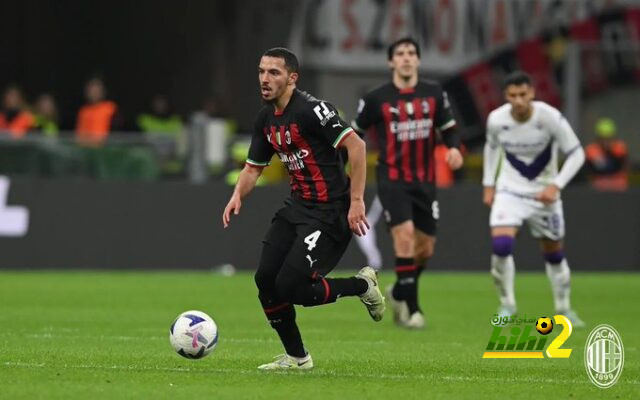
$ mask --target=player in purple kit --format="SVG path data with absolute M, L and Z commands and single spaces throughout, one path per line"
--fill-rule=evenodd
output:
M 568 122 L 558 110 L 546 103 L 535 100 L 535 90 L 531 77 L 522 71 L 514 71 L 505 77 L 504 90 L 505 104 L 492 111 L 487 118 L 487 133 L 484 151 L 483 202 L 491 208 L 490 221 L 493 253 L 491 257 L 491 272 L 499 294 L 501 304 L 497 314 L 501 317 L 513 315 L 517 312 L 514 283 L 515 275 L 515 265 L 513 250 L 516 236 L 524 223 L 529 226 L 532 236 L 539 239 L 547 274 L 551 284 L 556 312 L 568 318 L 574 327 L 585 327 L 584 323 L 570 305 L 571 273 L 564 251 L 565 220 L 560 192 L 579 171 L 585 160 L 584 151 L 577 136 Z M 558 150 L 565 154 L 566 158 L 560 170 L 558 170 Z
M 263 247 L 255 279 L 259 292 L 258 296 L 268 320 L 280 337 L 286 353 L 272 362 L 258 366 L 260 370 L 309 369 L 314 366 L 311 357 L 304 347 L 297 324 L 294 305 L 313 306 L 335 302 L 339 297 L 359 296 L 374 321 L 381 321 L 384 310 L 384 298 L 379 289 L 375 271 L 369 267 L 362 268 L 353 278 L 325 278 L 336 265 L 345 251 L 353 233 L 363 235 L 369 227 L 366 218 L 363 198 L 366 172 L 364 143 L 347 123 L 341 120 L 334 106 L 297 89 L 298 61 L 293 53 L 283 48 L 274 48 L 265 52 L 261 58 L 258 70 L 262 98 L 266 104 L 258 114 L 246 164 L 239 177 L 233 193 L 223 213 L 223 225 L 227 228 L 232 213 L 237 216 L 241 208 L 242 199 L 253 189 L 260 174 L 276 152 L 287 168 L 290 176 L 291 195 L 275 216 L 263 242 Z M 346 148 L 351 165 L 351 180 L 346 174 L 337 148 Z
M 445 92 L 437 83 L 419 79 L 420 49 L 417 42 L 411 38 L 401 38 L 388 47 L 388 60 L 392 73 L 392 81 L 366 94 L 361 100 L 354 126 L 363 132 L 371 127 L 375 129 L 380 151 L 376 170 L 379 197 L 383 207 L 383 214 L 390 228 L 396 260 L 395 267 L 397 281 L 386 293 L 393 307 L 395 322 L 402 327 L 418 329 L 425 327 L 425 320 L 418 303 L 418 280 L 421 272 L 434 251 L 436 227 L 439 211 L 436 198 L 434 150 L 436 142 L 435 133 L 439 132 L 443 141 L 449 148 L 446 158 L 449 166 L 453 169 L 461 168 L 463 161 L 459 148 L 459 140 L 454 129 L 456 124 Z

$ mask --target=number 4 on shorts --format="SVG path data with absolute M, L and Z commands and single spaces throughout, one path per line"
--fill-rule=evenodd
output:
M 314 248 L 316 247 L 316 243 L 319 238 L 321 234 L 321 230 L 317 230 L 305 237 L 304 242 L 304 243 L 308 245 L 308 251 L 310 251 Z

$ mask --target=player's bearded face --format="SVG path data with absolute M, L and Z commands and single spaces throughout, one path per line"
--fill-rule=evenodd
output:
M 262 56 L 259 66 L 259 80 L 261 97 L 266 102 L 276 102 L 286 91 L 290 85 L 294 85 L 297 77 L 297 73 L 287 71 L 283 58 Z
M 395 48 L 392 59 L 389 62 L 389 64 L 395 74 L 401 78 L 407 80 L 417 76 L 420 60 L 418 57 L 416 47 L 412 44 L 400 44 Z
M 512 105 L 512 114 L 520 118 L 524 118 L 528 117 L 532 109 L 531 103 L 535 95 L 534 88 L 527 84 L 522 84 L 520 85 L 509 85 L 505 90 L 505 99 Z

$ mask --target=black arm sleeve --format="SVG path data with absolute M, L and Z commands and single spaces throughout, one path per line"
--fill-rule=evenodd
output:
M 442 95 L 439 97 L 437 107 L 436 106 L 437 112 L 434 123 L 440 133 L 443 141 L 446 146 L 450 148 L 453 147 L 460 148 L 460 139 L 456 127 L 456 123 L 450 103 L 446 91 L 442 90 Z
M 344 139 L 350 134 L 355 132 L 351 126 L 341 119 L 337 110 L 333 105 L 324 101 L 320 101 L 313 104 L 313 108 L 305 113 L 306 119 L 307 127 L 310 132 L 316 132 L 323 137 L 336 149 Z
M 353 123 L 355 129 L 363 134 L 366 130 L 376 123 L 377 116 L 376 113 L 376 105 L 373 99 L 369 95 L 360 99 L 358 104 L 357 115 Z
M 263 131 L 264 130 L 262 113 L 260 113 L 255 123 L 253 133 L 246 163 L 253 166 L 260 167 L 264 167 L 270 164 L 270 161 L 275 151 L 272 145 L 267 140 L 266 136 Z

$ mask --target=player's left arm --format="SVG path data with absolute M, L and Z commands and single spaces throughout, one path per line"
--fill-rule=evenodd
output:
M 310 116 L 310 127 L 321 134 L 334 148 L 346 148 L 351 169 L 351 202 L 348 217 L 349 225 L 352 232 L 359 236 L 364 235 L 369 227 L 365 214 L 364 191 L 366 176 L 366 144 L 357 134 L 351 126 L 341 119 L 336 108 L 328 102 L 320 101 L 313 107 L 313 116 Z
M 440 98 L 436 107 L 436 112 L 434 124 L 440 133 L 444 144 L 449 148 L 446 156 L 446 160 L 449 166 L 452 170 L 456 170 L 462 167 L 463 163 L 463 158 L 460 150 L 461 142 L 456 127 L 456 123 L 446 91 L 442 90 L 442 95 Z
M 380 117 L 377 111 L 379 108 L 370 93 L 359 100 L 356 117 L 351 124 L 358 133 L 359 133 L 362 138 L 367 130 L 378 121 Z
M 349 225 L 352 232 L 359 236 L 365 235 L 370 226 L 366 218 L 366 213 L 364 201 L 364 192 L 366 177 L 366 147 L 365 142 L 353 131 L 340 142 L 339 146 L 347 149 L 349 161 L 351 165 L 351 171 L 350 175 L 351 181 L 351 191 L 350 195 L 351 201 L 348 216 Z
M 495 187 L 496 181 L 500 167 L 500 146 L 497 134 L 498 136 L 497 124 L 494 122 L 495 118 L 495 113 L 491 112 L 488 116 L 486 126 L 486 138 L 483 153 L 483 176 L 482 180 L 483 188 L 483 202 L 487 207 L 492 207 L 495 196 Z
M 556 119 L 556 126 L 553 132 L 560 149 L 564 153 L 566 157 L 561 169 L 551 184 L 538 194 L 537 199 L 545 203 L 550 203 L 556 200 L 560 192 L 571 180 L 579 171 L 585 161 L 585 153 L 575 133 L 565 118 L 558 112 Z

